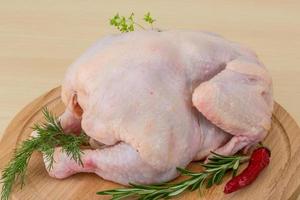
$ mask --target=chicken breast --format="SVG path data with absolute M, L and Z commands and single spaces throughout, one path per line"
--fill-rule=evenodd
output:
M 82 128 L 96 143 L 105 144 L 101 148 L 92 150 L 84 150 L 83 161 L 84 167 L 77 164 L 57 148 L 55 152 L 55 163 L 49 174 L 57 178 L 65 178 L 75 173 L 82 172 L 90 172 L 95 173 L 105 179 L 126 185 L 130 182 L 147 184 L 168 181 L 178 176 L 176 167 L 185 167 L 193 160 L 205 159 L 212 150 L 225 155 L 231 155 L 244 148 L 248 148 L 262 140 L 270 128 L 271 116 L 273 107 L 272 90 L 272 82 L 269 74 L 263 65 L 252 51 L 236 43 L 227 40 L 215 34 L 197 31 L 170 30 L 161 32 L 153 31 L 138 31 L 107 36 L 97 42 L 73 64 L 69 68 L 62 86 L 62 99 L 66 106 L 66 110 L 60 118 L 64 131 L 78 133 Z

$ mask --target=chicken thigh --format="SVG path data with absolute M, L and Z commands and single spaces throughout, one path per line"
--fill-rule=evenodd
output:
M 62 126 L 66 132 L 78 133 L 81 129 L 96 142 L 105 145 L 98 149 L 83 150 L 83 166 L 77 164 L 58 148 L 55 151 L 55 162 L 48 174 L 57 178 L 65 178 L 75 173 L 82 172 L 88 172 L 95 173 L 105 179 L 126 185 L 130 182 L 146 184 L 168 181 L 178 176 L 176 167 L 185 167 L 193 160 L 205 159 L 212 150 L 225 155 L 231 155 L 242 149 L 256 144 L 265 137 L 270 127 L 273 106 L 272 91 L 272 82 L 269 74 L 263 65 L 252 51 L 236 43 L 227 40 L 215 34 L 197 31 L 175 31 L 139 31 L 108 36 L 97 42 L 73 64 L 69 68 L 62 86 L 62 99 L 66 106 L 66 110 L 60 118 Z

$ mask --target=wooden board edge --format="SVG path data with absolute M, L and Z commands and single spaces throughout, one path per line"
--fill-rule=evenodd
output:
M 8 135 L 13 129 L 17 130 L 21 128 L 22 128 L 22 126 L 18 127 L 15 127 L 14 124 L 19 123 L 24 123 L 38 112 L 45 106 L 54 100 L 52 95 L 60 97 L 61 86 L 58 86 L 40 96 L 31 102 L 21 109 L 9 123 L 7 127 L 5 129 L 1 138 L 0 145 L 1 146 L 3 146 L 5 142 L 5 146 L 11 146 L 9 145 L 15 146 L 17 145 L 15 141 L 17 141 L 16 138 L 20 136 L 18 134 L 12 136 L 14 137 L 7 137 L 7 133 Z M 2 158 L 7 156 L 7 154 L 11 154 L 13 150 L 14 149 L 4 149 L 0 148 L 0 160 L 2 160 Z M 30 117 L 22 115 L 25 113 L 30 113 Z M 0 164 L 2 167 L 2 161 Z

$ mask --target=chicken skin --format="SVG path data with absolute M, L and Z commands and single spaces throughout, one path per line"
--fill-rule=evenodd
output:
M 270 128 L 273 105 L 272 88 L 272 81 L 267 71 L 254 52 L 236 43 L 227 40 L 215 34 L 197 31 L 172 30 L 159 32 L 155 31 L 138 31 L 108 36 L 97 42 L 69 67 L 62 85 L 62 99 L 67 108 L 60 118 L 63 129 L 67 132 L 77 133 L 82 129 L 96 144 L 101 144 L 101 148 L 93 149 L 85 149 L 82 158 L 83 166 L 77 164 L 57 147 L 55 151 L 55 162 L 48 174 L 57 178 L 65 178 L 75 173 L 84 172 L 95 173 L 104 179 L 126 185 L 130 182 L 145 184 L 158 183 L 171 180 L 178 176 L 177 167 L 186 167 L 191 161 L 205 159 L 212 150 L 222 155 L 231 155 L 242 149 L 250 147 L 263 140 Z

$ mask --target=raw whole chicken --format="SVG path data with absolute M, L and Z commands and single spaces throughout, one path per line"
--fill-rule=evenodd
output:
M 270 127 L 273 106 L 272 89 L 272 81 L 265 67 L 258 59 L 254 52 L 236 43 L 227 40 L 215 34 L 205 32 L 176 30 L 172 31 L 139 31 L 108 36 L 97 42 L 73 64 L 69 68 L 62 86 L 62 99 L 67 108 L 60 118 L 61 124 L 66 132 L 78 133 L 81 129 L 92 138 L 90 142 L 101 148 L 83 150 L 84 154 L 82 158 L 84 167 L 80 166 L 56 147 L 54 158 L 56 162 L 48 174 L 57 178 L 64 178 L 79 172 L 92 172 L 105 179 L 126 185 L 130 182 L 145 184 L 164 182 L 175 178 L 178 174 L 175 167 L 186 167 L 191 161 L 205 159 L 212 150 L 222 155 L 231 155 L 242 149 L 247 149 L 264 139 Z

